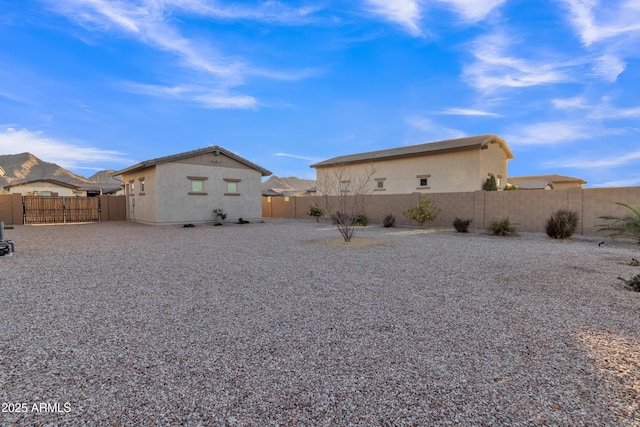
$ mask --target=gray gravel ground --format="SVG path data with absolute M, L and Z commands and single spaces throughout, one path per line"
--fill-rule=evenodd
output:
M 640 425 L 640 294 L 623 289 L 616 278 L 640 274 L 640 268 L 627 265 L 633 257 L 640 258 L 640 248 L 631 242 L 607 242 L 600 248 L 594 239 L 552 240 L 540 233 L 503 238 L 476 233 L 458 234 L 450 230 L 389 229 L 370 227 L 359 230 L 350 245 L 342 242 L 337 231 L 325 222 L 272 220 L 265 223 L 187 228 L 176 226 L 153 227 L 124 222 L 55 226 L 18 226 L 4 233 L 17 244 L 16 256 L 0 258 L 1 293 L 0 324 L 0 425 L 62 425 L 315 426 L 378 425 L 569 426 Z

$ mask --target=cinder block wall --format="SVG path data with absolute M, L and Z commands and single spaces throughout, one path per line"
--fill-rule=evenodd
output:
M 617 205 L 617 201 L 636 207 L 640 206 L 640 187 L 621 187 L 619 188 L 573 188 L 561 190 L 526 190 L 491 192 L 481 191 L 457 193 L 431 193 L 427 195 L 441 208 L 440 216 L 429 226 L 440 227 L 450 227 L 456 217 L 473 219 L 471 227 L 475 229 L 484 229 L 492 219 L 508 217 L 520 231 L 533 232 L 544 232 L 544 225 L 549 216 L 555 211 L 562 208 L 577 211 L 581 217 L 581 223 L 577 234 L 590 235 L 606 235 L 596 231 L 604 221 L 598 217 L 606 215 L 620 216 L 628 214 L 629 210 Z M 364 197 L 366 207 L 365 212 L 373 225 L 381 225 L 385 216 L 390 213 L 396 216 L 396 225 L 417 225 L 402 215 L 405 207 L 417 205 L 421 195 L 417 193 L 399 195 L 368 195 Z M 310 206 L 316 203 L 324 207 L 326 202 L 324 197 L 272 197 L 270 203 L 263 197 L 263 218 L 284 218 L 313 219 L 307 215 Z

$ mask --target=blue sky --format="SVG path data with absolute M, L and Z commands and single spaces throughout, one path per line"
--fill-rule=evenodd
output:
M 509 163 L 509 176 L 555 173 L 583 178 L 593 187 L 640 185 L 640 6 L 639 0 L 369 0 L 333 1 L 93 0 L 0 0 L 0 155 L 27 151 L 87 177 L 100 169 L 120 169 L 140 161 L 218 144 L 272 171 L 276 175 L 315 179 L 310 163 L 341 155 L 487 133 L 504 137 L 516 157 Z

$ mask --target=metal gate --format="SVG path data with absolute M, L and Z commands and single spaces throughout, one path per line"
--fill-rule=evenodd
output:
M 23 196 L 24 224 L 61 223 L 96 222 L 100 221 L 100 197 L 72 197 L 50 196 Z

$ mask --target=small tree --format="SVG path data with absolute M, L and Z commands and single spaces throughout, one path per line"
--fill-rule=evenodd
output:
M 345 242 L 350 242 L 355 232 L 356 227 L 365 214 L 366 196 L 373 192 L 372 177 L 375 172 L 373 164 L 363 167 L 350 167 L 346 165 L 339 165 L 333 166 L 329 169 L 318 170 L 317 188 L 319 193 L 323 195 L 326 211 L 329 213 Z
M 431 222 L 436 219 L 441 210 L 431 199 L 426 196 L 422 196 L 418 204 L 414 207 L 405 207 L 403 214 L 406 218 L 417 221 L 421 228 L 425 222 Z
M 308 215 L 316 218 L 316 221 L 319 222 L 319 217 L 321 217 L 325 212 L 323 208 L 321 208 L 317 203 L 309 207 Z
M 485 181 L 483 186 L 483 190 L 488 191 L 497 191 L 497 182 L 494 175 L 490 175 Z

